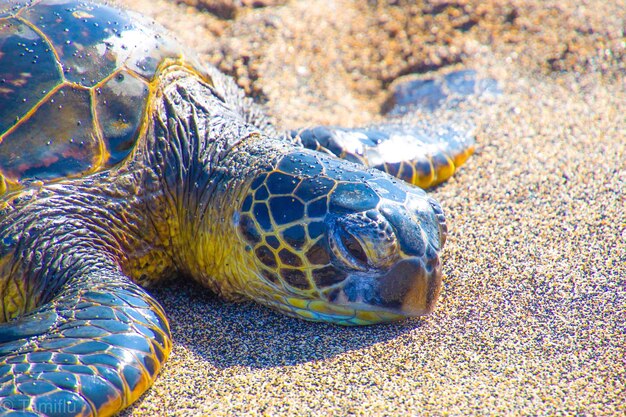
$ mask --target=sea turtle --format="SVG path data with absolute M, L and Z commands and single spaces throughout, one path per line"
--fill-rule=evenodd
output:
M 281 134 L 231 80 L 210 66 L 202 65 L 158 26 L 133 13 L 105 5 L 77 0 L 0 1 L 0 415 L 111 415 L 132 403 L 150 386 L 168 356 L 172 342 L 167 320 L 160 306 L 142 287 L 170 276 L 189 276 L 229 300 L 250 298 L 294 317 L 349 325 L 370 324 L 426 314 L 432 310 L 441 288 L 440 254 L 447 231 L 441 206 L 420 189 L 366 164 L 425 187 L 443 180 L 472 153 L 473 141 L 450 134 L 434 134 L 434 140 L 419 141 L 413 127 L 395 123 L 366 129 L 317 128 Z M 454 87 L 454 75 L 445 82 Z

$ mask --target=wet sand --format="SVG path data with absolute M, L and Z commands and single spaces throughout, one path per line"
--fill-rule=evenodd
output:
M 266 106 L 281 127 L 290 128 L 319 122 L 355 126 L 377 120 L 392 80 L 407 73 L 473 68 L 500 81 L 505 98 L 478 113 L 477 152 L 454 178 L 432 191 L 446 211 L 451 232 L 443 254 L 445 280 L 437 310 L 427 318 L 364 328 L 345 328 L 288 318 L 252 303 L 228 304 L 191 283 L 177 283 L 152 290 L 169 315 L 174 338 L 173 354 L 152 389 L 122 416 L 195 415 L 545 415 L 549 414 L 622 415 L 626 412 L 626 122 L 624 1 L 506 1 L 396 2 L 396 6 L 371 6 L 376 2 L 322 1 L 257 1 L 270 7 L 233 6 L 228 0 L 188 0 L 195 7 L 168 1 L 127 0 L 128 7 L 143 11 L 174 31 L 182 42 L 197 49 L 203 58 L 238 78 L 239 83 Z M 226 7 L 216 18 L 216 4 Z

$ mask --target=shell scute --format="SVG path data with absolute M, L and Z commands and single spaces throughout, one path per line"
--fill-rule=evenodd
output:
M 29 116 L 28 123 L 22 123 L 5 135 L 0 145 L 0 166 L 4 175 L 9 181 L 17 183 L 25 179 L 47 180 L 89 171 L 97 164 L 100 154 L 98 139 L 95 135 L 88 90 L 68 85 L 64 85 L 56 91 Z
M 106 143 L 109 156 L 105 163 L 109 165 L 114 165 L 123 160 L 130 153 L 133 148 L 141 126 L 149 92 L 148 84 L 143 80 L 131 75 L 127 70 L 122 70 L 116 73 L 101 86 L 96 86 L 96 112 L 103 137 L 107 138 Z
M 119 33 L 125 30 L 123 25 L 128 24 L 121 11 L 96 4 L 67 0 L 65 1 L 42 2 L 25 9 L 21 12 L 20 17 L 32 23 L 46 36 L 56 52 L 63 68 L 64 76 L 66 80 L 88 87 L 92 87 L 111 74 L 121 65 L 130 52 L 126 49 L 118 48 L 111 39 L 119 38 Z
M 156 80 L 160 72 L 172 65 L 183 65 L 208 83 L 212 83 L 210 76 L 196 58 L 166 34 L 160 26 L 135 13 L 110 7 L 106 5 L 75 0 L 44 0 L 36 2 L 13 0 L 0 5 L 0 195 L 22 187 L 31 180 L 55 181 L 102 171 L 120 164 L 131 154 L 142 134 L 151 96 L 156 90 Z
M 0 5 L 0 18 L 12 16 L 20 12 L 19 11 L 23 8 L 31 4 L 32 0 L 13 0 L 8 3 Z
M 62 78 L 53 50 L 40 35 L 25 23 L 15 18 L 0 19 L 0 102 L 2 106 L 0 110 L 0 134 L 8 129 L 25 116 L 31 108 L 41 100 L 47 93 L 62 82 Z
M 191 59 L 194 55 L 190 53 L 185 53 L 184 49 L 176 41 L 169 37 L 161 35 L 160 30 L 152 26 L 157 26 L 146 21 L 146 26 L 133 28 L 133 30 L 126 30 L 117 41 L 120 47 L 125 47 L 129 49 L 129 53 L 124 62 L 129 69 L 149 80 L 153 78 L 163 61 L 168 58 L 176 60 Z M 196 61 L 192 60 L 190 65 L 197 69 L 202 67 Z M 142 16 L 129 12 L 130 16 L 135 16 L 137 20 L 144 19 Z

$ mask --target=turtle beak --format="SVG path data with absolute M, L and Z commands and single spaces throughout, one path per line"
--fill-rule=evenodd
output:
M 405 317 L 414 317 L 426 315 L 433 311 L 441 289 L 441 267 L 437 255 L 434 259 L 424 262 L 424 259 L 412 258 L 401 260 L 382 276 L 374 277 L 363 274 L 354 274 L 346 279 L 342 288 L 332 294 L 329 300 L 333 305 L 353 309 L 356 315 L 355 320 L 359 324 L 365 324 L 373 313 L 379 313 L 380 321 L 395 320 Z
M 436 268 L 429 273 L 421 260 L 413 258 L 400 261 L 386 274 L 378 279 L 379 284 L 379 297 L 382 308 L 387 306 L 392 310 L 397 309 L 398 314 L 412 317 L 425 315 L 432 312 L 439 295 L 441 287 L 441 270 L 438 258 Z

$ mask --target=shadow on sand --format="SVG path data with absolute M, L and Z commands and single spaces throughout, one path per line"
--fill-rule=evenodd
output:
M 252 302 L 240 303 L 224 302 L 208 290 L 189 280 L 182 280 L 153 288 L 150 293 L 164 306 L 168 316 L 175 344 L 181 344 L 219 369 L 224 369 L 234 366 L 243 366 L 255 368 L 268 368 L 302 363 L 325 359 L 392 339 L 423 326 L 425 322 L 420 319 L 410 319 L 402 322 L 362 327 L 346 327 L 322 323 L 316 323 L 288 317 Z

